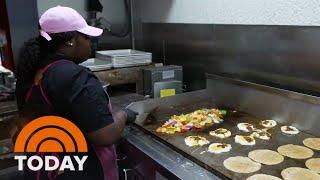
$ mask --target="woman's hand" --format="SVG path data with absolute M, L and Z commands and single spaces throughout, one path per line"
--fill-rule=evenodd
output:
M 135 121 L 138 114 L 137 112 L 131 110 L 126 108 L 127 109 L 122 110 L 126 113 L 126 119 L 127 119 L 126 123 L 129 124 L 133 123 Z

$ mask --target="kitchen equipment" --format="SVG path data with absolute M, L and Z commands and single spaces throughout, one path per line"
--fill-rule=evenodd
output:
M 152 93 L 154 98 L 163 97 L 171 96 L 182 93 L 182 81 L 173 80 L 171 81 L 165 81 L 155 82 L 154 84 L 153 93 Z
M 137 120 L 136 127 L 173 149 L 184 156 L 224 179 L 228 178 L 233 179 L 245 179 L 253 174 L 242 174 L 229 171 L 223 165 L 223 161 L 229 157 L 236 156 L 247 156 L 249 152 L 255 149 L 268 149 L 276 151 L 277 147 L 287 144 L 298 144 L 302 145 L 302 141 L 306 138 L 320 136 L 318 120 L 320 116 L 320 98 L 298 93 L 242 81 L 214 75 L 207 75 L 207 89 L 203 90 L 185 93 L 170 97 L 153 99 L 132 103 L 129 108 L 139 113 Z M 169 135 L 157 133 L 156 129 L 162 125 L 172 115 L 190 112 L 205 107 L 215 107 L 228 110 L 228 114 L 224 119 L 223 123 L 201 130 Z M 279 122 L 277 126 L 269 130 L 273 137 L 268 141 L 256 139 L 256 146 L 243 146 L 234 142 L 234 135 L 247 133 L 239 131 L 236 126 L 239 122 L 248 122 L 259 128 L 263 128 L 259 125 L 260 120 L 273 119 Z M 185 145 L 184 138 L 190 135 L 199 135 L 205 137 L 212 142 L 224 142 L 232 145 L 231 151 L 217 155 L 206 152 L 207 146 L 199 147 L 189 147 Z M 280 173 L 282 169 L 293 166 L 297 166 L 304 167 L 305 160 L 298 160 L 289 158 L 285 158 L 283 163 L 271 166 L 264 166 L 257 172 L 281 177 Z M 230 130 L 233 136 L 229 138 L 222 140 L 217 139 L 209 135 L 209 131 L 221 127 Z M 289 125 L 293 125 L 302 131 L 296 136 L 289 136 L 282 133 L 280 129 L 282 124 Z M 153 124 L 141 124 L 147 116 L 156 106 L 157 108 L 156 122 Z M 315 151 L 314 158 L 320 158 L 320 152 Z
M 145 95 L 149 95 L 153 97 L 162 97 L 182 93 L 183 79 L 183 70 L 182 66 L 170 65 L 167 66 L 153 67 L 144 68 L 142 71 L 143 82 L 142 85 L 139 89 L 143 89 L 142 92 Z
M 14 75 L 12 74 L 14 73 L 9 73 L 11 74 L 7 74 L 5 77 L 5 86 L 11 89 L 12 90 L 14 90 L 16 86 L 16 79 Z
M 16 86 L 16 79 L 13 73 L 0 65 L 0 101 L 13 100 L 14 98 L 14 94 Z
M 119 68 L 135 66 L 143 65 L 147 65 L 152 63 L 152 54 L 147 52 L 140 51 L 129 49 L 124 49 L 120 50 L 113 50 L 97 51 L 96 54 L 96 58 L 103 60 L 111 61 L 113 67 L 115 68 Z

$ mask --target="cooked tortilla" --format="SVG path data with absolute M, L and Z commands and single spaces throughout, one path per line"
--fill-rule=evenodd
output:
M 250 135 L 256 138 L 258 138 L 264 140 L 269 140 L 271 138 L 271 134 L 268 132 L 264 130 L 262 130 L 254 132 Z
M 308 147 L 315 150 L 320 150 L 320 138 L 307 138 L 303 140 L 303 144 Z
M 207 144 L 211 143 L 205 138 L 200 136 L 189 136 L 185 138 L 185 141 L 186 145 L 191 147 L 194 146 L 202 146 L 206 144 Z
M 220 128 L 213 131 L 211 131 L 208 133 L 212 136 L 214 136 L 220 138 L 226 138 L 231 136 L 231 132 L 229 130 L 222 128 Z
M 220 143 L 212 143 L 208 148 L 208 152 L 217 154 L 225 152 L 229 152 L 231 149 L 232 148 L 230 144 Z
M 240 144 L 243 145 L 255 145 L 255 140 L 252 136 L 248 136 L 236 135 L 235 138 L 235 142 Z
M 249 180 L 282 180 L 282 179 L 275 176 L 273 176 L 265 174 L 257 174 L 253 175 L 246 179 Z
M 282 169 L 281 176 L 282 176 L 284 180 L 318 180 L 320 179 L 320 175 L 308 169 L 297 167 L 290 167 L 283 170 Z
M 285 156 L 295 159 L 306 159 L 312 157 L 314 153 L 312 150 L 306 147 L 297 145 L 290 144 L 286 144 L 288 145 L 285 145 L 278 147 L 277 151 L 282 155 Z
M 239 173 L 252 173 L 257 171 L 261 169 L 261 164 L 253 161 L 250 158 L 241 156 L 234 156 L 236 157 L 231 157 L 225 160 L 224 160 L 223 164 L 225 168 L 231 171 Z
M 308 159 L 305 164 L 307 168 L 317 173 L 320 173 L 320 158 L 311 158 L 313 159 Z
M 269 165 L 273 165 L 278 164 L 284 161 L 284 157 L 277 152 L 271 150 L 265 149 L 260 149 L 256 150 L 249 152 L 248 157 L 253 160 L 262 164 Z
M 240 131 L 249 132 L 253 131 L 255 129 L 253 125 L 249 123 L 238 123 L 237 126 Z
M 260 122 L 260 125 L 267 128 L 271 128 L 277 125 L 277 122 L 273 120 L 264 120 Z
M 294 135 L 299 133 L 299 131 L 296 127 L 292 126 L 282 126 L 281 129 L 282 132 L 286 134 Z

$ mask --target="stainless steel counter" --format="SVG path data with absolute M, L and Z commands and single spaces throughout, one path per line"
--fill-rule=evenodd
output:
M 149 135 L 142 132 L 134 127 L 128 127 L 125 131 L 124 138 L 130 143 L 149 157 L 157 163 L 175 176 L 180 179 L 188 179 L 215 180 L 220 178 L 183 156 L 175 151 L 169 147 L 163 144 Z

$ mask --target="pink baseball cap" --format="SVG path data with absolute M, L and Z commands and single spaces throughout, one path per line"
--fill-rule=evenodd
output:
M 88 25 L 83 17 L 75 10 L 71 8 L 67 7 L 60 6 L 56 6 L 56 7 L 51 8 L 44 12 L 41 17 L 40 16 L 39 23 L 41 28 L 40 33 L 40 35 L 49 41 L 51 40 L 50 34 L 57 33 L 73 31 L 77 31 L 86 35 L 91 36 L 99 36 L 103 33 L 102 29 L 91 26 Z

